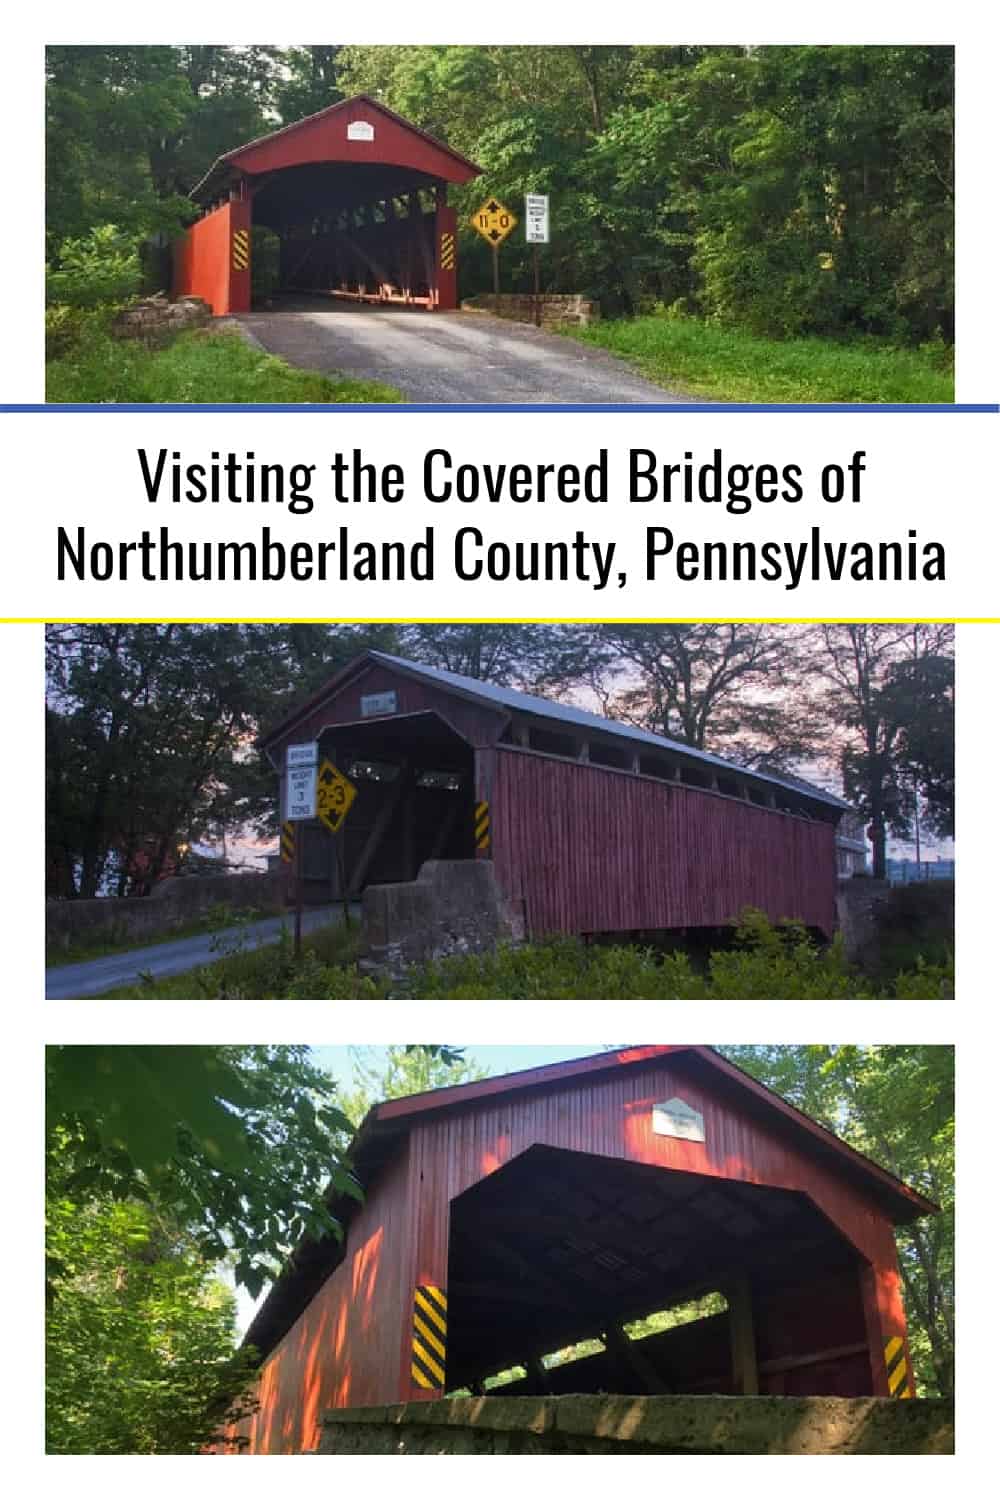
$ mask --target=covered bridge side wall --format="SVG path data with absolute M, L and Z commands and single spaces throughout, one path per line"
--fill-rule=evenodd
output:
M 318 1443 L 323 1410 L 383 1402 L 398 1389 L 399 1329 L 406 1321 L 410 1291 L 400 1272 L 411 1227 L 406 1215 L 407 1153 L 404 1145 L 382 1174 L 348 1229 L 345 1257 L 264 1363 L 258 1386 L 259 1410 L 237 1428 L 249 1441 L 248 1453 L 297 1453 L 313 1449 Z
M 248 201 L 233 199 L 212 210 L 192 225 L 173 247 L 173 296 L 191 295 L 200 297 L 210 305 L 216 317 L 250 309 L 250 267 L 249 253 L 250 205 Z M 237 234 L 247 237 L 238 243 Z
M 773 920 L 795 918 L 828 934 L 834 929 L 835 891 L 834 827 L 692 788 L 501 748 L 497 750 L 493 802 L 494 855 L 501 884 L 511 900 L 524 902 L 529 929 L 535 935 L 551 932 L 609 932 L 726 924 L 748 905 L 760 908 Z

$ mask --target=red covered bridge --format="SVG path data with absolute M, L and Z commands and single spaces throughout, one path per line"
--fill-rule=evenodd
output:
M 835 920 L 835 833 L 847 803 L 802 781 L 745 769 L 715 756 L 570 706 L 374 651 L 353 661 L 283 721 L 262 743 L 282 779 L 282 808 L 287 745 L 310 741 L 353 780 L 360 792 L 340 837 L 341 849 L 319 825 L 299 825 L 309 897 L 320 902 L 341 895 L 341 862 L 348 892 L 357 896 L 367 885 L 413 880 L 427 859 L 493 859 L 501 890 L 530 935 L 624 933 L 724 926 L 751 905 L 775 920 L 790 918 L 829 936 Z
M 937 1210 L 931 1203 L 706 1046 L 633 1047 L 384 1103 L 369 1112 L 350 1155 L 366 1198 L 331 1200 L 346 1225 L 344 1241 L 302 1242 L 256 1315 L 245 1339 L 263 1354 L 258 1412 L 243 1425 L 252 1452 L 296 1452 L 315 1448 L 323 1409 L 431 1399 L 462 1390 L 478 1395 L 492 1375 L 521 1367 L 502 1394 L 568 1393 L 891 1396 L 914 1395 L 893 1227 Z M 722 1309 L 652 1333 L 636 1323 L 711 1294 Z M 586 1341 L 585 1349 L 558 1364 L 545 1357 Z
M 457 229 L 454 209 L 447 204 L 447 185 L 470 182 L 481 170 L 471 161 L 368 96 L 360 94 L 222 155 L 191 194 L 203 213 L 174 247 L 173 294 L 195 294 L 209 302 L 216 316 L 250 310 L 253 227 L 262 226 L 277 235 L 280 245 L 280 287 L 285 290 L 316 291 L 372 302 L 398 302 L 448 310 L 457 307 Z

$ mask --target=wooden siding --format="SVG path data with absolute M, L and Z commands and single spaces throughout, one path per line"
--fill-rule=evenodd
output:
M 229 153 L 224 160 L 244 172 L 256 175 L 311 163 L 345 163 L 361 165 L 390 165 L 406 168 L 432 178 L 458 183 L 468 182 L 480 173 L 476 166 L 403 119 L 379 106 L 375 101 L 362 94 Z M 372 140 L 348 140 L 348 124 L 361 121 L 375 126 Z
M 268 746 L 276 761 L 283 768 L 286 745 L 317 739 L 324 729 L 350 724 L 364 723 L 366 734 L 371 734 L 380 722 L 399 730 L 402 715 L 434 712 L 457 734 L 473 746 L 491 745 L 502 731 L 507 715 L 502 709 L 492 710 L 378 664 L 373 664 L 358 674 L 331 697 L 322 700 Z M 361 697 L 392 691 L 397 695 L 397 711 L 392 714 L 362 718 Z
M 399 1329 L 407 1323 L 410 1293 L 400 1274 L 400 1260 L 410 1230 L 406 1218 L 407 1152 L 404 1144 L 348 1228 L 346 1255 L 263 1365 L 258 1388 L 259 1410 L 238 1428 L 250 1441 L 249 1453 L 293 1453 L 312 1450 L 319 1440 L 319 1421 L 324 1409 L 385 1402 L 387 1388 L 396 1391 L 399 1379 Z
M 775 1110 L 773 1118 L 761 1116 L 759 1102 L 724 1078 L 714 1079 L 689 1062 L 684 1050 L 654 1058 L 638 1047 L 616 1070 L 587 1072 L 531 1090 L 489 1094 L 439 1112 L 417 1113 L 386 1166 L 370 1182 L 366 1203 L 349 1226 L 345 1257 L 265 1362 L 260 1381 L 261 1410 L 244 1427 L 253 1452 L 297 1452 L 314 1447 L 318 1414 L 325 1408 L 428 1398 L 409 1379 L 410 1300 L 415 1283 L 447 1287 L 451 1201 L 536 1144 L 721 1179 L 805 1192 L 860 1258 L 860 1316 L 852 1284 L 842 1277 L 835 1287 L 821 1267 L 810 1296 L 808 1266 L 786 1295 L 773 1295 L 759 1307 L 761 1361 L 794 1357 L 867 1339 L 867 1353 L 832 1361 L 819 1389 L 886 1392 L 882 1351 L 886 1338 L 905 1335 L 893 1228 L 872 1187 L 849 1175 L 834 1153 L 822 1155 Z M 677 1094 L 704 1116 L 706 1140 L 702 1143 L 653 1134 L 652 1106 Z M 798 1373 L 764 1382 L 764 1390 L 808 1390 L 810 1376 Z M 805 1322 L 808 1308 L 816 1308 L 816 1321 Z
M 499 747 L 492 796 L 494 858 L 502 887 L 515 902 L 523 904 L 530 932 L 608 932 L 723 925 L 749 906 L 759 907 L 772 919 L 795 918 L 828 934 L 833 930 L 835 903 L 834 827 L 685 786 Z

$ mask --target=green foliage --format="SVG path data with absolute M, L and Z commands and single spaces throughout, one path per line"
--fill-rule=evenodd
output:
M 434 1089 L 475 1081 L 489 1076 L 489 1070 L 473 1062 L 455 1049 L 390 1045 L 383 1048 L 352 1048 L 354 1088 L 341 1099 L 345 1113 L 359 1126 L 370 1109 L 380 1101 L 407 1097 Z
M 310 1063 L 304 1047 L 123 1046 L 51 1047 L 47 1053 L 47 1132 L 50 1154 L 57 1154 L 66 1195 L 81 1205 L 100 1197 L 151 1204 L 184 1228 L 194 1249 L 206 1264 L 234 1256 L 236 1278 L 254 1297 L 301 1236 L 341 1235 L 341 1228 L 319 1193 L 323 1183 L 358 1198 L 361 1193 L 337 1149 L 352 1124 L 334 1102 L 334 1088 L 328 1076 Z
M 214 1437 L 223 1420 L 233 1420 L 253 1409 L 248 1393 L 254 1378 L 254 1351 L 236 1349 L 235 1298 L 200 1257 L 189 1236 L 148 1205 L 98 1194 L 81 1203 L 61 1185 L 57 1152 L 49 1187 L 46 1242 L 50 1273 L 46 1337 L 46 1450 L 63 1454 L 197 1454 Z
M 46 303 L 81 308 L 90 308 L 125 303 L 140 291 L 142 272 L 136 243 L 110 223 L 92 228 L 86 236 L 64 240 L 58 247 L 52 264 L 46 266 Z
M 192 216 L 186 195 L 221 153 L 352 93 L 364 90 L 481 163 L 485 176 L 457 191 L 463 295 L 489 289 L 492 257 L 466 221 L 483 193 L 496 193 L 517 209 L 524 191 L 546 191 L 552 198 L 553 241 L 542 253 L 545 288 L 596 295 L 610 314 L 678 303 L 712 321 L 776 339 L 855 332 L 895 345 L 953 341 L 953 48 L 929 46 L 323 46 L 50 47 L 47 52 L 47 219 L 50 246 L 106 223 L 165 241 Z M 504 286 L 528 289 L 532 257 L 519 234 L 503 248 Z M 824 384 L 851 382 L 846 371 L 830 373 Z
M 943 1046 L 743 1046 L 722 1048 L 732 1060 L 941 1206 L 941 1214 L 897 1228 L 897 1242 L 919 1395 L 952 1394 L 954 1377 L 954 1049 Z
M 515 947 L 502 945 L 488 953 L 454 956 L 408 969 L 400 985 L 359 972 L 352 962 L 322 963 L 310 949 L 317 935 L 307 938 L 303 960 L 296 966 L 287 936 L 280 943 L 233 955 L 191 974 L 117 991 L 119 997 L 172 998 L 270 998 L 371 999 L 402 995 L 415 999 L 738 999 L 947 998 L 954 994 L 954 965 L 949 955 L 939 963 L 911 955 L 913 967 L 889 974 L 878 984 L 845 964 L 839 943 L 822 949 L 794 922 L 772 926 L 763 915 L 748 908 L 734 932 L 734 945 L 713 951 L 703 972 L 684 951 L 661 953 L 635 946 L 586 944 L 576 938 L 556 938 Z
M 101 324 L 88 325 L 82 338 L 46 367 L 46 399 L 52 403 L 299 403 L 344 404 L 376 402 L 392 404 L 403 399 L 398 391 L 380 382 L 327 375 L 294 369 L 278 358 L 250 345 L 237 332 L 195 331 L 183 333 L 165 348 L 149 349 L 136 340 L 113 339 Z
M 280 280 L 280 239 L 273 231 L 256 224 L 251 230 L 251 302 L 254 307 L 266 304 Z

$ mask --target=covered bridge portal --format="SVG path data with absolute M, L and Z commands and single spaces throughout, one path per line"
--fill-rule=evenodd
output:
M 366 1192 L 362 1207 L 345 1198 L 333 1204 L 348 1220 L 344 1242 L 301 1243 L 245 1336 L 263 1354 L 258 1411 L 244 1426 L 252 1452 L 293 1452 L 314 1448 L 323 1409 L 433 1399 L 449 1393 L 558 1394 L 562 1393 L 913 1396 L 913 1388 L 893 1229 L 936 1207 L 708 1048 L 658 1046 L 609 1053 L 384 1103 L 370 1112 L 353 1146 L 352 1161 Z M 690 1322 L 651 1318 L 715 1293 Z M 490 1378 L 512 1370 L 515 1376 L 496 1388 Z
M 529 935 L 628 933 L 723 926 L 751 905 L 775 920 L 790 918 L 827 935 L 833 931 L 836 883 L 835 832 L 846 803 L 816 787 L 736 767 L 722 759 L 575 708 L 372 651 L 349 665 L 269 735 L 263 744 L 284 784 L 287 746 L 310 741 L 354 782 L 360 793 L 336 841 L 318 824 L 299 825 L 308 900 L 331 901 L 346 888 L 356 897 L 369 885 L 414 880 L 425 860 L 491 858 L 501 891 Z
M 210 303 L 216 317 L 251 309 L 252 228 L 265 227 L 279 238 L 281 290 L 312 291 L 369 302 L 394 302 L 448 310 L 457 307 L 457 230 L 455 212 L 447 203 L 447 185 L 466 183 L 481 173 L 477 165 L 367 96 L 358 95 L 221 156 L 191 194 L 203 213 L 174 247 L 173 286 L 175 296 L 196 294 Z

